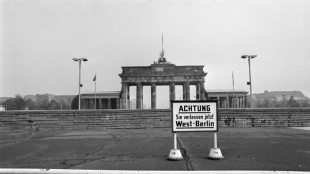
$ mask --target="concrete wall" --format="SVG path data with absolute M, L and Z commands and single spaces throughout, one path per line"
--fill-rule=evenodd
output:
M 265 127 L 269 126 L 274 127 L 301 127 L 310 126 L 310 108 L 290 108 L 272 109 L 266 108 L 264 109 L 260 108 L 255 109 L 219 109 L 219 123 L 221 127 Z
M 84 110 L 78 111 L 74 110 L 58 111 L 4 111 L 0 112 L 0 127 L 3 128 L 28 130 L 37 131 L 60 130 L 73 130 L 90 129 L 92 130 L 118 128 L 116 129 L 127 128 L 158 128 L 162 127 L 167 128 L 171 127 L 171 110 Z M 221 127 L 265 127 L 269 126 L 280 127 L 297 127 L 310 126 L 310 108 L 271 109 L 263 109 L 218 109 L 219 125 Z

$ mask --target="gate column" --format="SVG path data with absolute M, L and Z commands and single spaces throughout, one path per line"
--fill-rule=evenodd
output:
M 170 100 L 175 100 L 175 83 L 170 83 L 169 86 Z M 171 109 L 171 104 L 170 107 Z
M 201 82 L 200 83 L 200 100 L 206 100 L 205 91 L 204 85 L 204 81 L 203 81 Z
M 184 82 L 183 85 L 183 100 L 190 100 L 190 93 L 189 86 L 189 82 Z
M 135 95 L 137 95 L 136 99 L 137 97 L 136 105 L 137 109 L 143 109 L 143 105 L 142 107 L 143 103 L 143 87 L 141 83 L 137 83 L 137 94 Z
M 128 84 L 126 83 L 122 83 L 122 98 L 121 105 L 121 109 L 129 109 L 127 106 L 127 98 L 129 94 L 128 93 Z
M 130 86 L 128 83 L 127 88 L 127 97 L 126 102 L 127 100 L 126 107 L 128 109 L 130 109 Z
M 156 109 L 156 85 L 157 84 L 153 83 L 151 85 L 151 109 Z
M 175 100 L 175 83 L 171 83 L 169 84 L 170 92 L 170 100 Z
M 201 91 L 200 93 L 201 90 L 200 87 L 200 83 L 197 83 L 196 86 L 196 100 L 201 100 L 201 94 L 200 96 Z

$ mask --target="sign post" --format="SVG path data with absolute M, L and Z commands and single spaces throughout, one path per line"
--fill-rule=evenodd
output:
M 218 147 L 217 149 L 217 134 L 215 131 L 214 136 L 214 148 L 211 148 L 208 158 L 211 159 L 224 159 L 224 155 L 223 157 L 221 151 Z
M 174 133 L 174 149 L 171 149 L 168 157 L 168 160 L 174 160 L 172 161 L 181 160 L 183 159 L 182 155 L 179 148 L 178 150 L 177 147 L 177 135 L 178 134 Z
M 168 159 L 170 159 L 171 153 L 177 152 L 174 150 L 178 150 L 176 144 L 176 132 L 214 132 L 214 148 L 211 148 L 208 158 L 211 159 L 222 159 L 224 158 L 219 148 L 217 148 L 217 132 L 218 132 L 217 101 L 171 101 L 172 105 L 172 131 L 174 134 L 175 143 L 174 147 L 171 151 Z

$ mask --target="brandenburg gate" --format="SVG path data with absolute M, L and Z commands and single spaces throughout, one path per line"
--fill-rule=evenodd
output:
M 176 86 L 183 86 L 183 100 L 188 101 L 190 100 L 190 86 L 193 85 L 196 87 L 196 100 L 207 100 L 207 98 L 211 100 L 217 100 L 220 108 L 234 108 L 236 107 L 241 108 L 246 106 L 246 102 L 247 92 L 243 91 L 224 91 L 208 92 L 208 97 L 204 86 L 206 73 L 203 70 L 204 65 L 177 66 L 167 61 L 164 56 L 163 41 L 163 35 L 162 38 L 162 50 L 160 53 L 160 57 L 157 62 L 155 62 L 149 66 L 128 66 L 122 67 L 122 73 L 120 74 L 122 87 L 121 86 L 121 91 L 107 92 L 99 94 L 96 100 L 96 94 L 82 94 L 82 107 L 85 109 L 130 109 L 130 86 L 136 86 L 136 109 L 143 109 L 143 86 L 151 86 L 151 109 L 156 109 L 157 90 L 156 89 L 157 86 L 169 86 L 169 92 L 170 100 L 175 100 L 176 96 Z
M 121 103 L 120 105 L 121 109 L 129 109 L 130 105 L 130 97 L 129 86 L 136 86 L 136 103 L 137 109 L 143 109 L 143 86 L 151 86 L 151 108 L 156 110 L 156 87 L 161 85 L 165 85 L 169 86 L 170 100 L 175 100 L 175 85 L 183 85 L 183 100 L 190 100 L 190 85 L 196 85 L 196 100 L 206 100 L 204 84 L 205 80 L 204 79 L 207 74 L 203 70 L 203 66 L 177 66 L 166 61 L 166 58 L 163 57 L 163 53 L 162 51 L 161 56 L 157 62 L 155 62 L 149 66 L 132 66 L 122 67 L 122 73 L 120 74 L 122 86 L 120 97 L 121 97 Z

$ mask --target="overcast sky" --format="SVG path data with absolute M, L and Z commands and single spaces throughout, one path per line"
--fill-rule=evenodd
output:
M 232 89 L 232 71 L 234 71 L 235 83 L 235 88 L 250 91 L 246 83 L 249 79 L 248 62 L 240 58 L 242 54 L 255 54 L 259 56 L 251 61 L 253 93 L 259 93 L 264 91 L 287 90 L 285 91 L 300 90 L 310 98 L 310 1 L 292 0 L 271 0 L 267 1 L 227 0 L 113 0 L 0 0 L 1 21 L 0 68 L 0 97 L 12 97 L 16 94 L 24 95 L 49 93 L 59 95 L 78 94 L 78 63 L 73 61 L 73 57 L 86 57 L 89 61 L 82 64 L 82 93 L 94 91 L 93 77 L 97 73 L 97 91 L 121 91 L 121 80 L 119 76 L 122 66 L 148 66 L 158 59 L 161 48 L 161 33 L 164 33 L 164 47 L 167 60 L 177 65 L 205 65 L 204 69 L 208 74 L 205 79 L 205 89 Z

